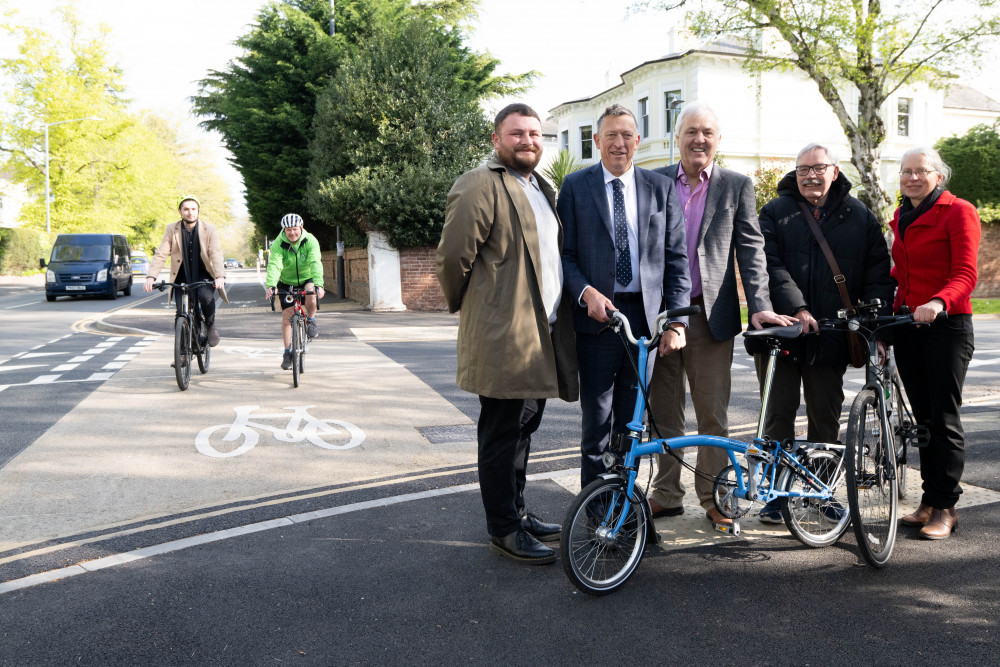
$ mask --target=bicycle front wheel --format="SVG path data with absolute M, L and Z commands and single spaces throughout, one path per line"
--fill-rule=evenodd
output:
M 901 500 L 905 499 L 907 495 L 906 479 L 907 469 L 905 459 L 907 427 L 913 421 L 908 417 L 909 412 L 904 402 L 903 392 L 895 366 L 892 366 L 886 380 L 886 386 L 888 390 L 887 408 L 891 411 L 888 418 L 890 430 L 895 447 L 895 454 L 897 470 L 897 497 Z
M 191 349 L 190 326 L 188 320 L 184 318 L 177 318 L 175 322 L 174 363 L 175 375 L 178 386 L 182 391 L 188 389 L 191 371 Z
M 647 526 L 645 511 L 642 505 L 645 501 L 634 491 L 630 502 L 626 503 L 625 481 L 621 479 L 598 479 L 584 488 L 571 504 L 564 522 L 561 537 L 561 558 L 565 573 L 578 589 L 592 595 L 605 595 L 623 585 L 633 574 L 641 561 L 645 547 Z
M 198 328 L 198 348 L 196 353 L 199 370 L 203 375 L 208 371 L 210 363 L 211 348 L 208 344 L 207 339 L 202 342 L 203 334 L 206 330 L 206 326 L 203 322 Z
M 812 449 L 805 452 L 795 459 L 806 469 L 802 470 L 788 466 L 784 467 L 778 480 L 778 488 L 787 493 L 818 493 L 822 488 L 806 472 L 810 473 L 831 491 L 828 497 L 803 497 L 792 495 L 781 499 L 782 514 L 789 532 L 803 544 L 813 548 L 833 545 L 845 533 L 850 523 L 851 516 L 848 509 L 849 502 L 846 494 L 845 471 L 842 454 L 833 450 Z
M 896 533 L 897 486 L 895 456 L 895 445 L 893 437 L 883 426 L 880 413 L 881 398 L 874 390 L 868 389 L 858 394 L 851 408 L 846 439 L 845 462 L 847 469 L 848 498 L 854 530 L 862 557 L 873 567 L 883 567 L 891 556 Z
M 291 347 L 292 362 L 293 382 L 293 387 L 297 388 L 299 385 L 299 377 L 301 370 L 301 339 L 300 330 L 302 326 L 301 318 L 297 316 L 293 316 L 291 322 L 292 326 Z

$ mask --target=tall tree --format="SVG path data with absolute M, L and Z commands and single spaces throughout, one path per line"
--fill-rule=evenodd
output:
M 531 81 L 534 73 L 519 75 L 496 75 L 498 61 L 488 54 L 473 53 L 463 48 L 460 28 L 475 19 L 478 0 L 431 0 L 415 3 L 405 0 L 337 0 L 336 5 L 336 36 L 329 37 L 330 4 L 328 0 L 285 0 L 264 6 L 251 30 L 236 42 L 245 52 L 222 71 L 212 71 L 201 83 L 199 95 L 192 99 L 195 112 L 204 118 L 203 125 L 220 133 L 233 156 L 233 163 L 242 175 L 246 186 L 246 203 L 255 227 L 263 236 L 274 236 L 282 215 L 293 210 L 304 216 L 308 227 L 327 248 L 334 234 L 332 226 L 320 225 L 306 204 L 306 183 L 308 178 L 313 119 L 318 95 L 345 60 L 365 49 L 370 40 L 389 26 L 398 26 L 417 19 L 431 21 L 441 27 L 451 47 L 450 56 L 456 64 L 455 76 L 485 96 L 515 92 Z
M 98 231 L 127 233 L 134 242 L 147 242 L 155 227 L 169 215 L 176 166 L 170 153 L 141 122 L 141 117 L 130 113 L 123 95 L 120 69 L 109 60 L 106 27 L 90 33 L 70 6 L 57 10 L 63 37 L 32 27 L 17 24 L 10 18 L 0 25 L 0 33 L 10 36 L 17 43 L 17 54 L 0 61 L 6 105 L 0 117 L 0 155 L 13 180 L 25 185 L 33 197 L 20 213 L 30 228 L 42 229 L 45 225 L 45 171 L 44 124 L 53 124 L 49 129 L 49 152 L 52 231 Z M 62 123 L 71 120 L 95 117 L 102 119 Z
M 991 126 L 979 125 L 972 128 L 964 135 L 941 139 L 935 146 L 942 158 L 951 168 L 953 172 L 948 188 L 957 196 L 972 202 L 981 207 L 985 206 L 1000 207 L 1000 125 L 999 121 Z
M 479 105 L 481 94 L 477 83 L 462 76 L 464 63 L 457 57 L 451 31 L 442 31 L 430 21 L 413 19 L 396 28 L 388 28 L 369 39 L 364 49 L 343 65 L 320 98 L 315 119 L 309 207 L 320 217 L 356 233 L 350 239 L 359 242 L 367 231 L 385 232 L 395 248 L 436 243 L 443 223 L 446 193 L 458 175 L 480 161 L 488 153 L 490 128 Z
M 880 175 L 881 147 L 886 137 L 886 127 L 880 111 L 891 95 L 908 82 L 922 81 L 938 86 L 948 78 L 948 69 L 966 69 L 980 61 L 984 48 L 1000 31 L 1000 0 L 904 0 L 888 3 L 878 0 L 641 0 L 636 6 L 672 10 L 687 9 L 689 25 L 699 37 L 715 37 L 726 34 L 742 36 L 749 53 L 744 66 L 750 71 L 797 68 L 811 78 L 839 121 L 851 148 L 851 161 L 859 173 L 867 204 L 885 221 L 893 203 Z M 849 87 L 857 90 L 858 105 L 850 103 Z

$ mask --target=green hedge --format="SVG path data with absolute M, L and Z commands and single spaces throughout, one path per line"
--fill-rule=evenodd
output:
M 40 270 L 39 259 L 45 258 L 47 262 L 50 255 L 52 246 L 57 234 L 18 228 L 0 228 L 0 275 L 15 275 L 35 273 Z

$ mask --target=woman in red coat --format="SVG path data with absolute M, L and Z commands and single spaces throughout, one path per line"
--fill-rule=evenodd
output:
M 895 352 L 898 369 L 917 422 L 929 426 L 931 442 L 919 450 L 923 494 L 917 511 L 901 518 L 902 525 L 921 526 L 920 536 L 929 539 L 947 539 L 957 524 L 956 502 L 962 491 L 960 481 L 964 466 L 964 433 L 960 417 L 963 384 L 974 347 L 970 297 L 977 280 L 977 256 L 982 226 L 975 206 L 944 189 L 951 171 L 932 148 L 915 148 L 903 153 L 899 185 L 904 198 L 891 223 L 894 239 L 891 250 L 894 266 L 892 273 L 899 284 L 893 308 L 897 313 L 904 304 L 910 308 L 916 321 L 927 325 L 896 328 Z M 947 319 L 935 320 L 940 311 L 947 311 Z

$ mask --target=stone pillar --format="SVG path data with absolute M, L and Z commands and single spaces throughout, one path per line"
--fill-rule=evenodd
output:
M 369 232 L 368 255 L 370 306 L 371 310 L 377 312 L 402 311 L 407 309 L 402 301 L 400 261 L 398 251 L 390 245 L 385 235 L 379 232 Z

